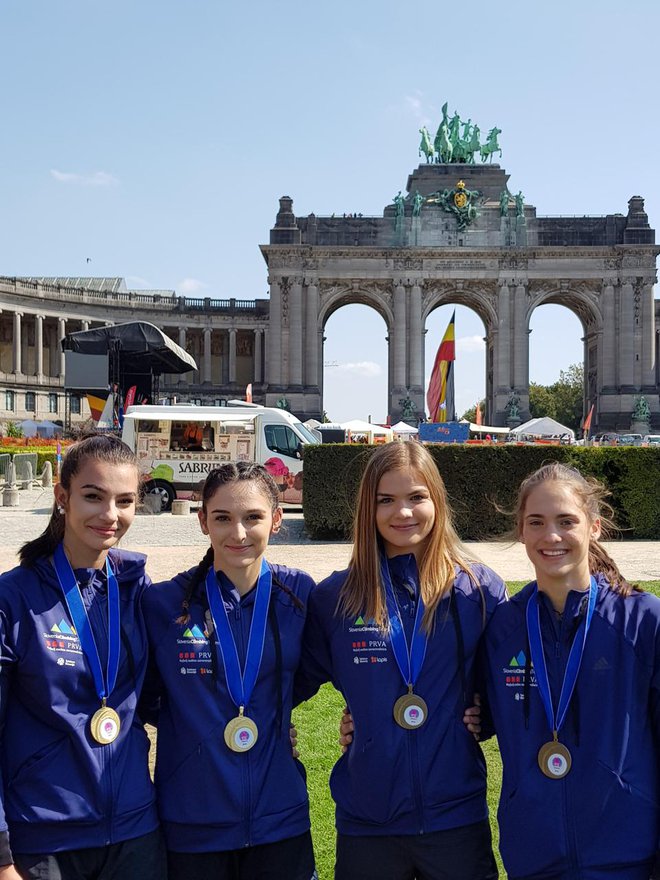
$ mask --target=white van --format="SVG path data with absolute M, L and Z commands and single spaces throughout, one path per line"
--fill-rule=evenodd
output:
M 201 485 L 208 473 L 224 461 L 255 461 L 262 464 L 274 478 L 280 490 L 280 501 L 299 505 L 302 501 L 303 446 L 319 442 L 299 420 L 284 410 L 253 405 L 220 407 L 180 405 L 164 406 L 144 405 L 129 407 L 124 417 L 122 438 L 137 455 L 141 476 L 146 485 L 145 491 L 161 496 L 163 509 L 168 510 L 176 498 L 198 500 Z

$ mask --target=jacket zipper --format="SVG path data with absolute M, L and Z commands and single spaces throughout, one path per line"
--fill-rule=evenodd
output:
M 419 828 L 418 833 L 423 835 L 425 832 L 424 811 L 422 793 L 422 789 L 419 756 L 419 749 L 418 744 L 414 736 L 415 731 L 406 731 L 409 745 L 409 752 L 411 771 L 411 779 L 416 810 L 418 815 Z M 412 596 L 409 605 L 409 617 L 414 620 L 417 608 L 415 598 Z
M 568 788 L 570 775 L 561 780 L 562 790 L 562 805 L 567 849 L 569 876 L 575 880 L 580 880 L 577 853 L 571 820 L 570 798 Z M 566 664 L 561 662 L 561 648 L 566 638 L 566 633 L 570 635 L 572 628 L 565 625 L 567 616 L 565 608 L 560 621 L 558 639 L 556 643 L 556 665 L 559 676 L 556 680 L 563 679 Z M 570 652 L 570 646 L 566 645 L 568 649 Z

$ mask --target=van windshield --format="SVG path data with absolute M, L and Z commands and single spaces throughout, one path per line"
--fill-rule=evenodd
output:
M 299 422 L 295 424 L 295 427 L 298 432 L 300 432 L 307 442 L 311 444 L 318 444 L 319 440 L 314 436 L 304 424 Z

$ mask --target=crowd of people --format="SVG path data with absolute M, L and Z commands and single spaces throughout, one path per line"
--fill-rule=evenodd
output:
M 336 806 L 336 880 L 490 880 L 497 877 L 486 800 L 486 765 L 479 741 L 496 734 L 502 756 L 503 780 L 498 814 L 502 860 L 511 880 L 650 880 L 660 842 L 660 600 L 629 583 L 600 542 L 610 525 L 603 487 L 562 464 L 548 464 L 526 478 L 519 490 L 513 528 L 535 568 L 535 580 L 510 599 L 498 574 L 468 557 L 455 531 L 444 484 L 427 450 L 418 443 L 391 443 L 376 450 L 366 465 L 356 503 L 353 551 L 349 567 L 316 585 L 307 573 L 266 561 L 269 539 L 282 525 L 277 486 L 263 466 L 245 462 L 223 464 L 206 478 L 198 520 L 210 546 L 197 566 L 157 585 L 148 581 L 145 556 L 118 548 L 138 504 L 138 472 L 133 454 L 122 442 L 108 435 L 87 438 L 68 448 L 55 491 L 55 506 L 44 534 L 22 546 L 19 566 L 0 577 L 0 880 L 313 880 L 315 869 L 304 768 L 292 745 L 291 709 L 331 681 L 347 702 L 341 727 L 344 750 L 329 783 Z M 159 728 L 154 783 L 148 769 L 147 720 Z

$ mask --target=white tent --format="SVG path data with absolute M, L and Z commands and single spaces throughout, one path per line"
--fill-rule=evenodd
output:
M 568 435 L 572 441 L 575 439 L 574 431 L 549 417 L 538 417 L 530 420 L 511 430 L 510 433 L 514 435 L 526 435 L 544 437 L 559 437 Z
M 354 419 L 340 424 L 340 426 L 352 435 L 366 435 L 368 442 L 373 442 L 376 437 L 392 441 L 393 437 L 392 429 L 384 427 L 358 419 Z
M 25 437 L 31 437 L 35 436 L 44 437 L 53 437 L 56 433 L 63 434 L 63 429 L 62 425 L 57 424 L 49 420 L 36 421 L 36 420 L 27 419 L 18 423 Z
M 392 432 L 396 435 L 409 435 L 418 434 L 418 429 L 402 421 L 400 421 L 391 427 Z

